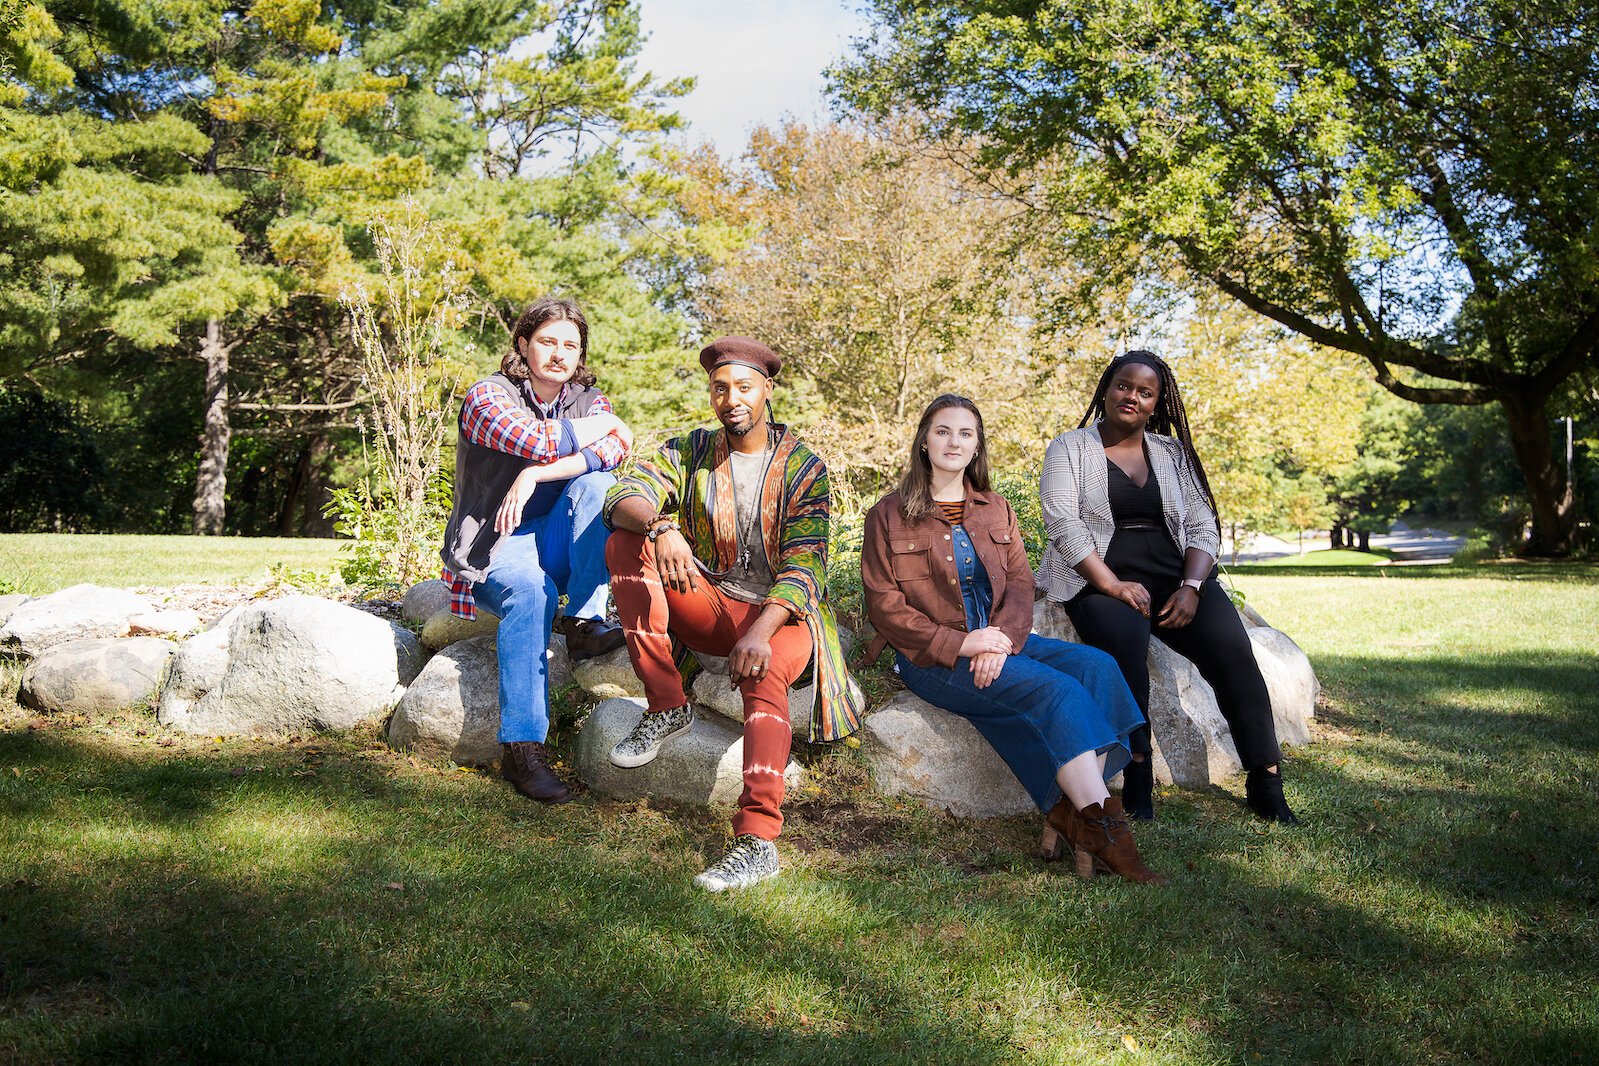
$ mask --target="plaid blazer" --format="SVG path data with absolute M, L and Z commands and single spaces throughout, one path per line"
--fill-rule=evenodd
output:
M 1096 424 L 1064 433 L 1049 443 L 1040 480 L 1040 497 L 1048 540 L 1038 570 L 1038 582 L 1052 601 L 1063 602 L 1072 599 L 1087 583 L 1074 567 L 1093 552 L 1103 557 L 1116 530 L 1108 497 L 1107 460 Z M 1181 554 L 1192 546 L 1217 557 L 1221 546 L 1216 517 L 1196 476 L 1185 446 L 1175 438 L 1146 431 L 1144 437 L 1151 473 L 1160 487 L 1166 527 Z
M 865 709 L 864 696 L 849 676 L 835 618 L 826 593 L 826 566 L 830 516 L 830 490 L 826 465 L 785 426 L 769 426 L 774 453 L 760 496 L 761 530 L 768 560 L 772 560 L 774 582 L 765 603 L 780 603 L 808 624 L 815 648 L 812 668 L 817 684 L 808 736 L 811 741 L 835 741 L 857 730 Z M 738 550 L 727 433 L 700 429 L 664 442 L 656 456 L 642 461 L 608 493 L 604 513 L 607 526 L 619 501 L 633 497 L 644 497 L 659 514 L 675 514 L 696 558 L 714 571 L 730 570 Z M 698 660 L 673 636 L 674 659 L 686 682 L 699 670 Z

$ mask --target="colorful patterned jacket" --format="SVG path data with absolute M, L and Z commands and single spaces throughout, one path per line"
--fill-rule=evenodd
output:
M 763 541 L 775 578 L 766 603 L 780 603 L 809 625 L 816 656 L 808 673 L 816 675 L 819 699 L 814 703 L 808 734 L 810 741 L 835 741 L 857 730 L 865 708 L 862 694 L 849 678 L 835 618 L 826 594 L 826 562 L 830 514 L 830 490 L 825 463 L 782 425 L 769 426 L 773 455 L 760 496 Z M 642 496 L 658 513 L 675 515 L 696 558 L 715 573 L 730 571 L 738 551 L 727 433 L 701 429 L 665 442 L 653 460 L 643 460 L 610 491 L 605 506 L 606 523 L 621 500 Z M 686 682 L 699 671 L 698 663 L 674 636 L 674 658 Z

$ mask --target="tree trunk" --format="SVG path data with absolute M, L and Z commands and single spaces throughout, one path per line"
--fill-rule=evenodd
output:
M 1522 551 L 1530 555 L 1567 555 L 1574 549 L 1577 530 L 1573 494 L 1554 444 L 1551 425 L 1546 406 L 1546 397 L 1507 393 L 1501 396 L 1500 403 L 1507 420 L 1513 451 L 1527 485 L 1532 517 L 1532 534 Z
M 1363 530 L 1358 532 L 1358 550 L 1362 552 L 1370 552 L 1370 532 Z
M 231 434 L 228 407 L 229 348 L 221 342 L 221 322 L 214 318 L 207 321 L 201 356 L 205 364 L 205 404 L 199 466 L 193 505 L 194 517 L 193 532 L 197 535 L 221 535 L 224 527 L 226 475 Z
M 1344 545 L 1344 527 L 1340 524 L 1335 524 L 1329 528 L 1329 549 L 1341 549 Z
M 279 537 L 294 537 L 297 533 L 297 526 L 295 520 L 297 507 L 309 477 L 311 443 L 308 441 L 302 445 L 283 492 L 279 511 L 275 523 Z
M 333 522 L 325 516 L 324 510 L 332 497 L 327 484 L 328 467 L 332 446 L 326 434 L 320 433 L 311 440 L 307 482 L 303 495 L 304 502 L 298 535 L 304 537 L 334 537 Z

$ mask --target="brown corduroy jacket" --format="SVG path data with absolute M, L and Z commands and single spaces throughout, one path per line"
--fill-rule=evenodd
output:
M 898 491 L 881 499 L 867 515 L 862 554 L 862 575 L 867 613 L 879 636 L 918 665 L 954 667 L 967 632 L 965 610 L 954 557 L 951 524 L 936 510 L 913 524 L 903 517 Z M 1005 633 L 1019 651 L 1033 628 L 1034 580 L 1016 516 L 1006 498 L 994 492 L 977 492 L 968 487 L 964 526 L 988 574 L 992 588 L 990 624 Z M 866 654 L 869 662 L 880 652 L 882 645 L 876 641 Z

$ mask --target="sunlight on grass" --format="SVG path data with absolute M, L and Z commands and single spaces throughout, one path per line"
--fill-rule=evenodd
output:
M 331 539 L 263 538 L 88 534 L 0 534 L 0 576 L 21 592 L 40 595 L 79 583 L 128 588 L 190 584 L 258 584 L 268 580 L 272 566 L 332 574 L 342 541 Z

